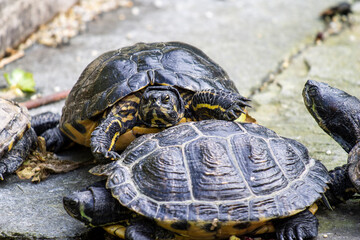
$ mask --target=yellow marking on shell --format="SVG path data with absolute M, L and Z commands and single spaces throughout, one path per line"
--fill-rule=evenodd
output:
M 14 142 L 13 140 L 9 145 L 8 147 L 8 151 L 10 151 L 12 149 Z
M 86 129 L 85 133 L 81 133 L 77 130 L 70 124 L 69 123 L 65 123 L 62 127 L 62 128 L 66 128 L 69 132 L 70 131 L 73 136 L 68 135 L 64 130 L 62 130 L 71 140 L 81 145 L 83 145 L 89 147 L 90 147 L 90 144 L 91 134 L 98 125 L 98 122 L 96 122 L 89 120 L 82 120 L 84 121 L 79 121 L 78 124 L 82 125 Z
M 95 129 L 100 122 L 87 119 L 85 120 L 78 120 L 76 124 L 82 125 L 86 129 L 85 133 L 81 133 L 77 130 L 69 123 L 65 123 L 61 126 L 62 132 L 68 136 L 71 140 L 81 145 L 85 146 L 90 147 L 91 134 Z M 111 113 L 116 116 L 118 112 L 123 106 L 125 109 L 136 111 L 136 107 L 132 105 L 131 106 L 132 102 L 139 104 L 140 100 L 139 96 L 135 93 L 125 97 L 115 105 L 109 109 L 103 112 L 100 112 L 102 118 L 106 118 L 109 113 Z M 132 116 L 126 116 L 121 118 L 125 122 L 134 118 L 133 114 Z M 119 144 L 122 148 L 115 150 L 123 150 L 131 142 L 127 141 L 127 145 L 123 144 Z M 70 132 L 73 136 L 66 133 L 66 131 Z
M 236 221 L 231 221 L 219 222 L 216 218 L 211 221 L 188 221 L 189 226 L 187 230 L 180 230 L 172 228 L 172 224 L 178 222 L 175 220 L 164 220 L 156 219 L 157 224 L 162 227 L 171 231 L 182 235 L 183 237 L 193 239 L 205 239 L 209 240 L 218 239 L 227 239 L 234 235 L 238 235 L 236 236 L 251 234 L 258 235 L 262 234 L 275 232 L 275 228 L 271 220 L 263 217 L 258 220 L 259 221 L 250 222 L 248 226 L 247 226 L 242 229 L 233 227 L 243 222 Z M 315 203 L 307 209 L 313 214 L 315 214 L 318 208 Z M 217 227 L 219 228 L 213 232 L 209 232 L 204 229 L 204 226 L 209 224 L 215 229 Z M 294 215 L 306 209 L 301 209 L 292 212 L 291 215 Z M 285 218 L 290 216 L 284 216 Z
M 197 104 L 194 108 L 195 111 L 201 108 L 206 108 L 214 110 L 215 109 L 220 109 L 220 111 L 225 112 L 226 110 L 220 106 L 218 105 L 212 105 L 205 103 L 199 103 L 201 104 Z
M 130 129 L 120 136 L 119 137 L 117 141 L 116 140 L 115 150 L 120 151 L 118 150 L 123 150 L 134 140 L 139 136 L 145 134 L 152 133 L 156 133 L 161 131 L 163 129 L 159 128 L 155 128 L 141 127 L 135 127 L 132 129 Z
M 13 147 L 15 142 L 23 137 L 23 136 L 25 132 L 29 127 L 27 127 L 31 125 L 29 124 L 28 124 L 24 131 L 19 134 L 18 135 L 15 140 L 16 141 L 11 141 L 8 147 L 8 151 L 10 151 Z
M 318 207 L 316 203 L 315 203 L 309 207 L 308 209 L 314 216 L 315 214 L 318 209 Z
M 190 225 L 187 230 L 182 230 L 174 229 L 171 225 L 177 221 L 171 220 L 160 221 L 162 220 L 156 220 L 157 224 L 162 227 L 171 231 L 179 234 L 186 239 L 201 239 L 208 240 L 221 239 L 225 239 L 229 238 L 234 235 L 244 235 L 256 232 L 256 234 L 262 234 L 276 231 L 271 221 L 266 220 L 262 221 L 252 222 L 246 228 L 242 229 L 238 229 L 234 228 L 234 226 L 242 223 L 238 221 L 230 221 L 218 223 L 215 219 L 209 222 L 201 221 L 192 221 L 186 222 Z M 204 229 L 204 226 L 210 224 L 214 227 L 214 222 L 219 228 L 215 231 L 209 232 Z
M 132 130 L 133 134 L 137 135 L 135 136 L 151 133 L 156 133 L 161 131 L 163 129 L 159 128 L 155 128 L 141 127 L 134 127 Z
M 115 150 L 117 151 L 124 150 L 132 141 L 136 139 L 136 137 L 131 129 L 128 129 L 124 134 L 120 135 L 118 139 L 115 144 Z
M 125 236 L 126 226 L 118 224 L 114 225 L 112 225 L 103 227 L 104 230 L 110 234 L 118 237 L 122 239 L 125 239 Z

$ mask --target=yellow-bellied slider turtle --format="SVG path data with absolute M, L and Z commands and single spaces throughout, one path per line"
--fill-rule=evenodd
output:
M 338 168 L 338 171 L 343 170 L 341 174 L 336 177 L 343 180 L 339 184 L 338 189 L 342 189 L 347 192 L 348 197 L 342 200 L 350 198 L 354 193 L 356 188 L 359 193 L 360 189 L 360 100 L 357 98 L 339 89 L 332 87 L 325 83 L 319 82 L 312 80 L 308 80 L 303 91 L 304 102 L 308 110 L 322 129 L 328 134 L 348 153 L 348 164 Z
M 260 125 L 217 120 L 206 120 L 197 122 L 185 123 L 166 129 L 159 133 L 145 135 L 133 141 L 116 162 L 94 167 L 91 172 L 97 175 L 107 176 L 106 188 L 110 189 L 112 195 L 103 187 L 96 187 L 64 197 L 64 206 L 70 215 L 88 224 L 97 225 L 120 222 L 120 226 L 115 231 L 117 235 L 126 239 L 225 239 L 232 235 L 259 234 L 276 231 L 279 239 L 302 239 L 316 236 L 318 225 L 316 217 L 311 213 L 313 204 L 325 191 L 330 178 L 326 169 L 320 162 L 309 157 L 307 149 L 297 141 L 279 136 L 274 132 Z M 115 205 L 111 199 L 116 199 L 121 204 Z
M 181 122 L 213 118 L 225 120 L 234 120 L 240 116 L 248 100 L 239 94 L 234 84 L 223 69 L 197 48 L 184 43 L 176 42 L 166 42 L 162 43 L 140 43 L 103 54 L 87 66 L 72 89 L 67 99 L 63 110 L 59 128 L 54 129 L 44 134 L 48 148 L 58 151 L 69 138 L 75 142 L 87 146 L 91 146 L 93 154 L 100 159 L 105 158 L 114 159 L 118 157 L 116 150 L 123 150 L 135 137 L 145 133 L 161 131 L 159 128 L 169 127 Z
M 37 116 L 32 120 L 26 108 L 12 101 L 0 98 L 0 178 L 2 181 L 5 174 L 13 173 L 22 163 L 36 144 L 37 136 L 37 132 L 41 132 L 48 128 L 55 127 L 59 120 L 59 115 L 56 119 L 56 114 L 46 113 Z

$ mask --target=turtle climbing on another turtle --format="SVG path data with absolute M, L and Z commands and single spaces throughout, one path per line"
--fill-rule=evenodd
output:
M 91 169 L 91 173 L 107 177 L 106 183 L 100 182 L 82 191 L 73 193 L 63 199 L 65 209 L 70 215 L 91 226 L 106 226 L 107 230 L 123 239 L 227 239 L 233 235 L 257 235 L 275 231 L 279 240 L 303 239 L 317 236 L 318 222 L 314 214 L 317 208 L 315 202 L 322 197 L 330 180 L 328 172 L 321 162 L 309 157 L 307 149 L 300 143 L 294 140 L 281 137 L 271 130 L 257 124 L 217 120 L 207 120 L 197 122 L 183 123 L 154 134 L 148 134 L 135 139 L 120 156 L 118 160 L 105 165 L 99 165 Z
M 37 134 L 42 132 L 57 125 L 60 117 L 55 114 L 47 112 L 39 115 L 32 118 L 25 107 L 21 106 L 16 102 L 0 98 L 0 173 L 0 179 L 4 180 L 4 175 L 12 173 L 22 164 L 32 149 L 36 146 L 37 138 Z
M 94 155 L 99 159 L 116 159 L 119 155 L 116 151 L 122 150 L 133 140 L 138 136 L 147 133 L 157 132 L 164 128 L 183 122 L 207 119 L 235 120 L 241 115 L 248 104 L 248 99 L 240 95 L 234 84 L 223 69 L 200 50 L 190 45 L 179 42 L 160 42 L 158 43 L 140 43 L 102 54 L 87 66 L 72 89 L 63 108 L 62 115 L 59 127 L 49 130 L 43 134 L 49 150 L 58 151 L 65 145 L 72 141 L 85 146 L 90 146 Z
M 348 163 L 344 166 L 335 168 L 334 170 L 330 171 L 333 179 L 337 178 L 338 185 L 337 189 L 344 192 L 343 198 L 339 199 L 339 202 L 344 201 L 352 197 L 353 194 L 360 191 L 360 105 L 360 100 L 357 98 L 339 89 L 332 87 L 326 83 L 318 82 L 314 80 L 308 80 L 305 85 L 303 92 L 304 102 L 307 109 L 321 128 L 337 142 L 348 154 Z

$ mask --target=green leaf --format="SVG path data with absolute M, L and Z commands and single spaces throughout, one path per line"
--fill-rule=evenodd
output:
M 11 81 L 10 77 L 8 73 L 5 73 L 3 74 L 5 79 L 9 86 L 11 86 Z
M 10 87 L 11 88 L 18 88 L 23 91 L 26 92 L 35 92 L 35 82 L 33 78 L 33 74 L 29 72 L 24 72 L 26 71 L 17 68 L 12 71 L 10 75 L 8 73 L 4 73 L 4 76 L 6 80 Z

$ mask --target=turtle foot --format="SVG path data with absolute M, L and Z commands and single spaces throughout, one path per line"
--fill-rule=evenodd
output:
M 276 230 L 277 239 L 282 240 L 302 240 L 316 237 L 318 233 L 318 220 L 310 211 L 306 210 L 291 217 L 274 221 L 274 223 Z

